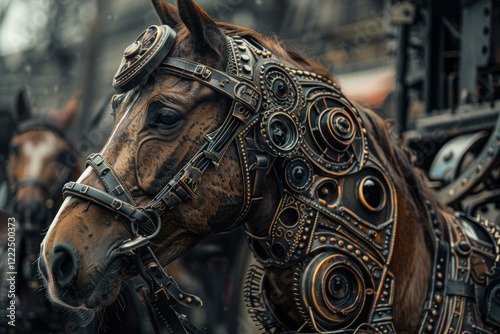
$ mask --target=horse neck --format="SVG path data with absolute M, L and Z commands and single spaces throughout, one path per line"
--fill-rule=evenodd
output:
M 270 302 L 266 305 L 271 308 L 277 322 L 289 328 L 296 328 L 303 323 L 302 317 L 299 312 L 294 306 L 293 289 L 292 283 L 293 271 L 291 268 L 281 268 L 273 266 L 264 267 L 265 274 L 268 279 L 269 285 L 265 298 Z M 246 224 L 246 229 L 252 234 L 258 236 L 267 236 L 276 210 L 280 203 L 281 195 L 278 185 L 278 180 L 272 172 L 267 175 L 265 182 L 266 186 L 266 190 L 263 194 L 263 199 L 257 211 Z

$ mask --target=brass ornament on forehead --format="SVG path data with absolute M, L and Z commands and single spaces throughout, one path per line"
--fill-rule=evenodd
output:
M 143 81 L 160 63 L 168 53 L 174 44 L 176 35 L 175 31 L 167 25 L 152 25 L 139 35 L 137 39 L 125 49 L 123 57 L 119 68 L 113 80 L 112 84 L 117 92 L 122 93 L 127 91 L 135 87 Z

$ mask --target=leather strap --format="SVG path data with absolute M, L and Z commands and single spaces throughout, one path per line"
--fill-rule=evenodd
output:
M 86 162 L 86 166 L 91 166 L 98 176 L 109 194 L 129 204 L 136 205 L 133 199 L 124 183 L 99 153 L 93 153 L 88 157 Z
M 259 109 L 261 98 L 261 92 L 254 86 L 245 81 L 236 78 L 226 73 L 202 64 L 183 59 L 167 57 L 158 68 L 177 75 L 199 81 L 206 85 L 236 101 L 243 103 L 254 112 Z
M 30 178 L 26 178 L 20 180 L 15 183 L 13 193 L 16 193 L 20 188 L 28 186 L 40 188 L 45 196 L 50 197 L 51 194 L 49 189 L 47 185 L 43 182 L 38 179 Z
M 466 283 L 466 282 L 449 279 L 446 283 L 447 287 L 446 292 L 447 295 L 452 295 L 465 297 L 475 299 L 475 288 L 473 284 Z
M 84 184 L 73 182 L 67 182 L 63 188 L 63 197 L 71 196 L 95 203 L 108 209 L 126 218 L 126 222 L 128 223 L 128 227 L 133 230 L 132 224 L 136 224 L 140 227 L 144 229 L 149 233 L 155 232 L 154 223 L 144 211 L 110 195 L 105 192 L 90 186 Z

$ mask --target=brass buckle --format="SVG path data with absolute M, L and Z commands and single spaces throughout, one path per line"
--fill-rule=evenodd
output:
M 112 207 L 116 210 L 120 210 L 123 204 L 123 202 L 119 200 L 115 199 L 111 202 L 111 207 Z
M 204 79 L 205 80 L 209 79 L 212 73 L 206 66 L 202 65 L 197 65 L 194 71 L 194 75 L 198 76 Z

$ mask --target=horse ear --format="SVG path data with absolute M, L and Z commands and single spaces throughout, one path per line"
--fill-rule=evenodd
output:
M 61 129 L 68 129 L 72 122 L 78 110 L 80 102 L 80 98 L 81 92 L 76 92 L 70 100 L 69 100 L 61 111 L 53 116 L 54 120 Z
M 180 18 L 190 32 L 194 42 L 198 47 L 203 48 L 205 52 L 210 50 L 215 51 L 217 55 L 221 56 L 222 51 L 225 47 L 226 44 L 224 34 L 220 29 L 212 18 L 200 7 L 192 0 L 177 0 L 177 4 L 179 11 Z
M 175 6 L 168 3 L 163 0 L 151 0 L 151 3 L 161 23 L 169 26 L 174 29 L 181 21 L 179 14 Z
M 14 113 L 14 119 L 19 123 L 30 119 L 32 114 L 31 109 L 31 105 L 28 98 L 27 93 L 27 89 L 24 85 L 17 90 L 14 100 L 14 105 L 13 109 Z

